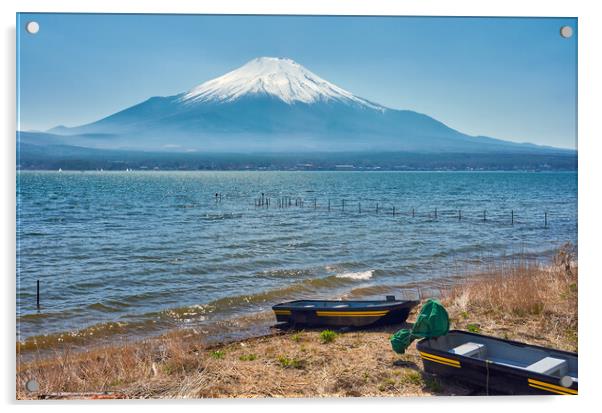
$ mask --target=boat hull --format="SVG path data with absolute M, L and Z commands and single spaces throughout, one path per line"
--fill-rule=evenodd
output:
M 339 327 L 364 327 L 377 325 L 402 323 L 406 321 L 410 311 L 419 302 L 415 301 L 336 301 L 302 300 L 284 303 L 273 306 L 277 321 L 294 325 L 314 327 L 324 326 Z
M 425 371 L 438 376 L 451 379 L 481 388 L 489 394 L 529 395 L 578 395 L 578 381 L 574 380 L 569 386 L 563 385 L 561 377 L 544 374 L 522 368 L 500 364 L 486 359 L 482 360 L 444 351 L 434 344 L 438 339 L 423 339 L 417 345 L 417 349 L 422 359 Z M 576 365 L 577 354 L 558 350 L 553 350 L 538 346 L 534 346 L 523 343 L 470 333 L 462 331 L 453 330 L 448 333 L 452 335 L 460 334 L 473 342 L 480 342 L 481 338 L 485 337 L 488 343 L 495 341 L 503 343 L 518 352 L 539 350 L 560 358 L 569 359 Z

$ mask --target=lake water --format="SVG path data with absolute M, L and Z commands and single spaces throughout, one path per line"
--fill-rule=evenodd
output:
M 221 320 L 224 324 L 238 316 L 268 310 L 272 304 L 296 298 L 358 296 L 386 290 L 453 276 L 488 263 L 525 256 L 547 259 L 563 242 L 577 242 L 577 173 L 464 172 L 20 172 L 17 178 L 17 340 L 28 342 L 27 348 L 90 336 L 140 335 L 180 326 L 202 327 Z M 255 206 L 262 193 L 271 198 L 269 208 Z M 41 284 L 41 310 L 36 310 L 36 280 Z M 290 196 L 292 205 L 280 209 L 280 198 Z

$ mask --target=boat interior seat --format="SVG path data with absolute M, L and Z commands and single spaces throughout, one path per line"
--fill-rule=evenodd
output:
M 486 346 L 483 344 L 471 342 L 466 342 L 461 345 L 456 347 L 449 350 L 450 353 L 479 359 L 486 359 L 487 350 Z
M 566 360 L 552 357 L 546 357 L 526 367 L 525 369 L 531 371 L 542 374 L 550 375 L 555 376 L 563 376 L 567 374 L 568 370 L 568 364 Z

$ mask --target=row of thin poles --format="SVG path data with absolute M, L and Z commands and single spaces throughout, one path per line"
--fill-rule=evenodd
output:
M 305 205 L 306 201 L 304 198 L 284 196 L 276 198 L 276 204 L 277 208 L 287 208 L 294 207 L 307 208 Z M 394 206 L 386 208 L 381 204 L 377 202 L 374 207 L 375 213 L 390 214 L 394 216 L 399 215 L 406 215 Z M 260 207 L 269 208 L 273 199 L 271 198 L 262 193 L 255 201 L 255 206 Z M 467 218 L 462 213 L 461 209 L 452 211 L 453 217 L 460 221 Z M 344 198 L 340 203 L 340 211 L 350 211 L 350 205 Z M 308 203 L 310 209 L 318 209 L 317 198 L 312 198 Z M 370 212 L 370 209 L 362 208 L 362 203 L 357 201 L 357 213 Z M 436 207 L 433 212 L 428 215 L 436 220 L 439 218 L 440 212 Z M 510 210 L 510 223 L 512 226 L 515 222 L 515 210 Z M 482 210 L 481 220 L 484 222 L 488 221 L 487 210 Z M 548 227 L 548 212 L 544 210 L 544 226 Z M 329 199 L 325 208 L 329 211 L 335 207 Z M 416 217 L 416 209 L 412 208 L 407 214 L 413 218 Z M 449 211 L 443 211 L 448 213 L 449 217 Z

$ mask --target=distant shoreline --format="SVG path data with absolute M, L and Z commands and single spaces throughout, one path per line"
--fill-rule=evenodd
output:
M 536 152 L 500 153 L 492 152 L 474 153 L 452 152 L 296 152 L 281 153 L 275 152 L 242 153 L 182 152 L 148 152 L 132 150 L 95 149 L 91 148 L 67 146 L 47 146 L 30 144 L 19 142 L 17 146 L 17 170 L 127 170 L 212 170 L 333 171 L 533 171 L 576 171 L 578 155 L 576 150 L 560 150 L 547 153 Z

